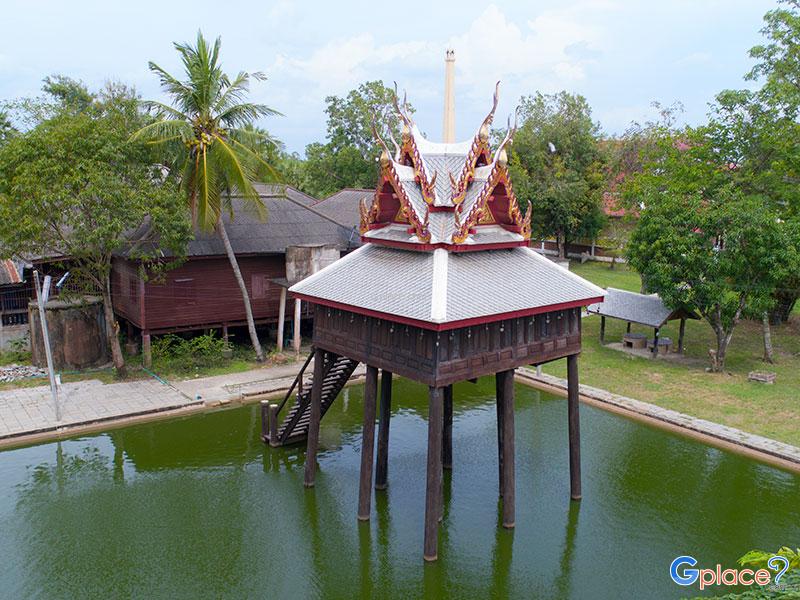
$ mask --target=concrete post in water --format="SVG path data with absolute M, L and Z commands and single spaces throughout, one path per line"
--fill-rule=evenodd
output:
M 301 334 L 300 330 L 301 322 L 301 302 L 300 298 L 295 298 L 294 315 L 294 335 L 293 344 L 295 355 L 299 357 L 301 342 Z
M 578 354 L 574 354 L 567 357 L 568 385 L 568 419 L 569 441 L 570 485 L 571 499 L 580 500 L 582 496 L 581 491 L 580 439 L 579 400 Z
M 314 352 L 314 364 L 313 379 L 311 395 L 310 418 L 308 430 L 306 460 L 304 478 L 304 485 L 307 487 L 313 487 L 315 482 L 316 466 L 316 456 L 318 447 L 321 413 L 321 405 L 322 389 L 324 374 L 324 356 L 325 352 L 320 348 L 316 348 Z
M 441 457 L 443 414 L 443 395 L 441 387 L 429 387 L 429 403 L 427 465 L 424 543 L 424 560 L 431 561 L 438 559 L 438 526 L 441 510 L 441 502 L 439 498 L 442 490 L 441 481 L 442 474 Z
M 375 439 L 375 426 L 378 368 L 368 365 L 366 376 L 364 394 L 364 415 L 362 440 L 359 497 L 358 520 L 369 520 L 372 489 L 373 463 Z
M 269 401 L 267 400 L 260 401 L 261 425 L 261 429 L 262 433 L 261 437 L 263 442 L 271 441 L 269 438 L 270 433 L 269 410 Z
M 284 340 L 285 319 L 287 292 L 287 288 L 281 286 L 279 306 L 279 312 L 277 328 L 277 351 L 282 353 Z
M 278 414 L 279 406 L 276 404 L 270 404 L 268 409 L 270 442 L 270 446 L 275 447 L 279 446 L 278 433 Z
M 375 481 L 375 489 L 382 490 L 387 487 L 388 473 L 388 452 L 391 411 L 392 379 L 392 372 L 383 370 L 381 374 L 380 410 Z

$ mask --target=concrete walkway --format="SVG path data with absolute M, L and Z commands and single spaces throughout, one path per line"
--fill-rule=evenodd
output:
M 126 424 L 130 422 L 223 405 L 264 396 L 282 396 L 291 386 L 304 361 L 258 368 L 238 373 L 196 378 L 163 383 L 154 379 L 105 384 L 96 379 L 64 384 L 59 387 L 61 419 L 57 421 L 49 385 L 0 391 L 0 447 L 39 441 L 107 427 L 113 424 Z M 365 365 L 359 365 L 350 381 L 357 381 L 365 375 Z M 313 371 L 313 359 L 305 373 L 308 378 Z
M 56 414 L 49 386 L 14 389 L 0 392 L 0 442 L 11 438 L 53 432 L 81 425 L 88 425 L 120 418 L 183 408 L 203 402 L 194 401 L 173 387 L 154 380 L 147 380 L 105 384 L 97 380 L 87 380 L 78 382 L 62 384 L 59 388 L 60 420 L 56 420 Z

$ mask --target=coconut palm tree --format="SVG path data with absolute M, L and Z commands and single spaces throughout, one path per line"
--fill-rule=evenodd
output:
M 181 188 L 186 194 L 196 228 L 207 232 L 216 231 L 223 243 L 243 298 L 251 340 L 258 360 L 262 361 L 264 356 L 256 331 L 249 296 L 222 218 L 224 210 L 233 217 L 232 193 L 243 199 L 262 218 L 266 218 L 266 209 L 253 185 L 257 173 L 266 171 L 275 176 L 274 170 L 263 159 L 263 144 L 271 142 L 262 131 L 250 126 L 261 117 L 280 114 L 265 105 L 245 101 L 251 79 L 264 80 L 264 74 L 240 72 L 234 79 L 224 73 L 219 62 L 220 37 L 210 46 L 200 31 L 195 44 L 174 44 L 183 64 L 185 80 L 174 77 L 152 61 L 148 68 L 159 77 L 162 88 L 170 97 L 171 104 L 150 101 L 145 104 L 156 113 L 156 120 L 134 134 L 133 139 L 145 139 L 164 148 L 166 162 L 180 169 Z

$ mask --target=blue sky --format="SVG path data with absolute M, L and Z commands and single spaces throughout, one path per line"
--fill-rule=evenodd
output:
M 444 49 L 452 46 L 456 52 L 456 126 L 458 138 L 470 138 L 490 106 L 494 82 L 502 79 L 499 119 L 511 113 L 521 95 L 565 89 L 585 95 L 605 132 L 622 132 L 630 122 L 654 116 L 651 101 L 684 103 L 687 123 L 702 121 L 714 96 L 720 89 L 750 85 L 741 78 L 751 65 L 747 50 L 761 40 L 762 14 L 776 6 L 773 0 L 681 0 L 659 1 L 614 0 L 470 2 L 353 2 L 346 0 L 318 2 L 254 1 L 72 1 L 2 0 L 3 35 L 0 39 L 0 100 L 37 94 L 44 76 L 62 72 L 96 87 L 111 78 L 134 84 L 144 98 L 162 98 L 155 78 L 146 68 L 149 59 L 175 73 L 180 69 L 171 42 L 192 40 L 200 27 L 207 36 L 223 36 L 223 64 L 229 72 L 261 70 L 269 79 L 254 86 L 252 96 L 285 114 L 262 123 L 292 151 L 302 151 L 307 143 L 325 138 L 324 96 L 344 93 L 366 79 L 397 81 L 417 109 L 416 121 L 434 141 L 441 137 Z

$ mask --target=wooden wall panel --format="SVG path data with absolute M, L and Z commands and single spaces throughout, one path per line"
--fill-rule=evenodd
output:
M 581 352 L 579 308 L 505 320 L 447 331 L 438 332 L 356 314 L 348 311 L 319 306 L 315 306 L 314 342 L 316 346 L 430 385 L 440 386 L 529 364 L 539 364 Z

